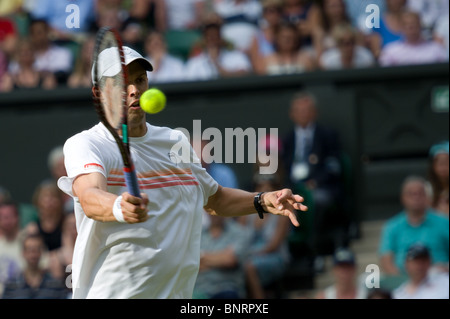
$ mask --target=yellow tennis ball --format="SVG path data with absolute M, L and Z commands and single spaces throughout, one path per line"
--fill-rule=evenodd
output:
M 143 110 L 147 113 L 154 114 L 158 113 L 164 109 L 166 104 L 166 97 L 164 93 L 158 89 L 154 88 L 152 88 L 144 92 L 140 98 L 140 105 Z

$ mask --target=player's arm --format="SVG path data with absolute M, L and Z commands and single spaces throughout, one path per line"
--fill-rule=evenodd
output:
M 77 177 L 73 183 L 73 192 L 78 198 L 87 217 L 102 222 L 112 222 L 117 220 L 113 213 L 113 207 L 118 196 L 114 194 L 107 192 L 107 185 L 106 178 L 100 173 L 89 173 Z M 145 194 L 141 194 L 142 198 L 135 197 L 126 192 L 122 194 L 122 198 L 120 203 L 124 219 L 128 223 L 137 223 L 146 221 L 148 217 L 147 213 L 148 211 L 147 207 L 148 199 Z
M 254 197 L 257 193 L 248 192 L 243 190 L 219 186 L 217 192 L 209 198 L 207 205 L 204 208 L 212 214 L 227 217 L 234 217 L 252 214 L 257 212 L 254 206 Z M 299 195 L 294 195 L 290 189 L 285 189 L 277 191 L 264 193 L 261 198 L 261 202 L 262 206 L 266 212 L 289 217 L 293 225 L 300 226 L 295 214 L 296 209 L 297 210 L 307 211 L 307 207 L 301 203 L 304 199 Z

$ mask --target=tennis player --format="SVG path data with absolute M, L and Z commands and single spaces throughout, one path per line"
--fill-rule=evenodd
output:
M 175 143 L 185 143 L 191 147 L 185 135 L 169 128 L 153 126 L 146 122 L 146 114 L 139 106 L 140 95 L 148 89 L 147 72 L 152 70 L 152 64 L 131 48 L 124 47 L 125 61 L 128 67 L 129 79 L 127 90 L 128 120 L 131 151 L 143 198 L 131 196 L 126 190 L 122 159 L 113 138 L 104 125 L 100 123 L 68 139 L 64 146 L 65 164 L 68 176 L 61 177 L 58 182 L 59 187 L 74 199 L 77 228 L 78 234 L 73 255 L 72 274 L 73 298 L 192 298 L 193 289 L 199 268 L 202 215 L 205 209 L 212 214 L 223 216 L 238 216 L 265 212 L 288 217 L 295 226 L 300 226 L 294 211 L 299 210 L 307 211 L 307 207 L 302 204 L 303 198 L 287 189 L 260 194 L 222 187 L 202 168 L 193 151 L 190 163 L 175 163 L 171 149 Z M 178 134 L 178 140 L 173 139 L 174 134 Z

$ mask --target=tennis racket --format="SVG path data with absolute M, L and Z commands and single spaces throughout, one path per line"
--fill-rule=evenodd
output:
M 140 197 L 140 192 L 136 175 L 129 147 L 127 116 L 128 111 L 126 103 L 127 93 L 127 69 L 122 48 L 122 42 L 118 33 L 115 29 L 108 27 L 103 27 L 98 31 L 94 48 L 93 65 L 93 80 L 94 84 L 93 97 L 95 108 L 100 120 L 105 126 L 114 138 L 119 149 L 123 162 L 123 169 L 127 188 L 129 193 L 134 196 Z M 121 130 L 123 136 L 119 136 L 118 130 Z

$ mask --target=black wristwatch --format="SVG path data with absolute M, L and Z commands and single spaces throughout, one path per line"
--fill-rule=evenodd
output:
M 261 197 L 264 192 L 261 192 L 256 195 L 255 194 L 254 201 L 254 206 L 261 220 L 262 219 L 264 218 L 264 213 L 267 213 L 264 209 L 261 204 Z

